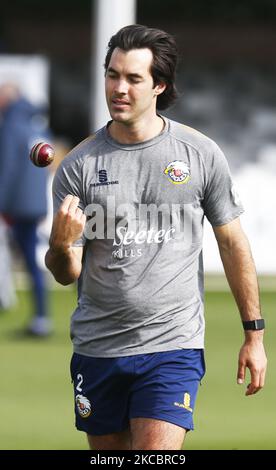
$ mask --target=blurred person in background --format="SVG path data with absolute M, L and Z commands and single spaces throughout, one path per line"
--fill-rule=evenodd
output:
M 31 276 L 33 300 L 34 307 L 30 323 L 26 329 L 26 333 L 40 337 L 44 337 L 51 333 L 51 324 L 48 313 L 47 304 L 47 294 L 44 275 L 38 263 L 37 256 L 38 237 L 37 232 L 38 225 L 47 213 L 47 199 L 46 195 L 47 177 L 47 170 L 35 167 L 31 162 L 29 156 L 30 149 L 34 143 L 49 138 L 49 132 L 42 118 L 42 112 L 21 95 L 19 89 L 15 83 L 5 83 L 0 86 L 0 213 L 10 226 L 12 233 L 23 256 L 27 269 Z
M 10 309 L 15 303 L 16 297 L 15 292 L 15 288 L 12 275 L 12 271 L 10 250 L 6 224 L 4 220 L 0 214 L 0 310 Z
M 193 413 L 199 384 L 205 372 L 204 353 L 204 308 L 202 242 L 204 216 L 212 224 L 227 277 L 240 312 L 245 336 L 239 357 L 237 383 L 244 383 L 246 367 L 250 370 L 251 379 L 245 395 L 253 395 L 264 386 L 266 357 L 263 345 L 264 322 L 261 316 L 256 273 L 248 242 L 239 222 L 243 209 L 234 190 L 231 175 L 224 155 L 215 142 L 197 131 L 160 115 L 157 110 L 165 109 L 176 99 L 175 74 L 177 52 L 174 39 L 166 32 L 139 25 L 131 25 L 120 30 L 109 42 L 105 65 L 106 98 L 112 120 L 95 134 L 89 137 L 70 152 L 57 170 L 53 184 L 54 216 L 49 250 L 46 255 L 46 264 L 58 282 L 65 285 L 79 280 L 78 306 L 72 316 L 71 329 L 74 351 L 71 363 L 71 373 L 74 385 L 76 422 L 77 429 L 86 432 L 91 448 L 100 450 L 131 449 L 154 450 L 181 449 L 187 431 L 193 429 Z M 149 222 L 147 211 L 155 209 L 157 217 Z M 161 228 L 159 215 L 164 217 Z

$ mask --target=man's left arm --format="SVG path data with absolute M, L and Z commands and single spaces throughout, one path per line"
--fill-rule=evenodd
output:
M 224 225 L 213 227 L 217 241 L 226 276 L 238 307 L 242 321 L 249 321 L 261 319 L 261 314 L 258 285 L 256 271 L 249 244 L 240 224 L 239 217 Z M 245 330 L 245 340 L 240 350 L 237 380 L 239 384 L 244 383 L 246 368 L 250 369 L 251 381 L 247 388 L 246 395 L 251 395 L 257 393 L 264 385 L 266 371 L 267 361 L 263 343 L 264 329 L 260 330 Z

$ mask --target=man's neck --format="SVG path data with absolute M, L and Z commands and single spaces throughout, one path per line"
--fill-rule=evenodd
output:
M 123 144 L 133 144 L 142 142 L 153 138 L 161 133 L 163 129 L 165 124 L 163 119 L 159 116 L 155 115 L 153 119 L 147 120 L 149 119 L 139 120 L 139 122 L 130 124 L 113 121 L 112 122 L 108 129 L 111 136 L 114 140 Z

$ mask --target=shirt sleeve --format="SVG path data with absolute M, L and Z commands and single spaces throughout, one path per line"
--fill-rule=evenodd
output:
M 71 165 L 66 162 L 68 156 L 65 160 L 65 162 L 60 165 L 55 175 L 53 182 L 52 190 L 53 204 L 53 210 L 54 214 L 57 212 L 61 204 L 64 199 L 68 194 L 79 197 L 80 201 L 78 205 L 79 208 L 84 211 L 85 205 L 82 188 L 81 177 L 81 167 L 74 162 L 73 161 Z M 84 246 L 86 243 L 86 238 L 84 235 L 74 243 L 73 246 Z
M 206 165 L 207 177 L 207 183 L 205 188 L 203 204 L 205 214 L 212 226 L 217 226 L 226 224 L 238 217 L 244 212 L 244 210 L 238 195 L 235 189 L 230 171 L 226 158 L 220 148 L 215 143 L 208 161 L 209 165 Z

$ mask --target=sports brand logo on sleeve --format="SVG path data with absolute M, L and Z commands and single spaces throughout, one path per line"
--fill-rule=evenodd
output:
M 188 164 L 182 161 L 175 160 L 177 161 L 170 162 L 167 166 L 164 171 L 164 173 L 173 184 L 183 184 L 187 183 L 190 179 L 190 169 Z

